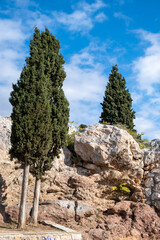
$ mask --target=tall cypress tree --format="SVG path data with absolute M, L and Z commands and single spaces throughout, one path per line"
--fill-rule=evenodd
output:
M 47 28 L 44 30 L 46 31 L 41 33 L 41 45 L 40 50 L 44 53 L 45 59 L 44 58 L 45 74 L 50 82 L 48 86 L 50 98 L 52 121 L 52 136 L 53 144 L 48 153 L 47 158 L 43 162 L 43 166 L 40 162 L 41 169 L 37 168 L 38 165 L 34 166 L 35 169 L 34 174 L 36 177 L 33 206 L 32 213 L 32 217 L 34 224 L 37 224 L 38 210 L 39 195 L 40 187 L 40 183 L 41 179 L 45 173 L 45 171 L 50 169 L 52 166 L 52 162 L 55 156 L 58 156 L 60 152 L 60 148 L 65 146 L 65 143 L 68 131 L 69 111 L 69 105 L 67 100 L 65 97 L 64 92 L 62 88 L 63 86 L 63 82 L 66 76 L 66 74 L 63 68 L 64 60 L 62 54 L 59 54 L 60 44 L 58 40 L 51 34 Z M 34 37 L 31 43 L 31 49 L 34 49 Z
M 116 65 L 112 67 L 111 73 L 109 76 L 109 81 L 106 87 L 103 103 L 101 103 L 102 107 L 102 112 L 100 118 L 100 123 L 107 122 L 114 124 L 120 123 L 126 125 L 129 129 L 133 129 L 134 125 L 133 121 L 135 118 L 135 113 L 132 108 L 132 99 L 128 89 L 126 89 L 126 82 L 124 77 L 119 73 L 118 74 L 118 69 L 117 65 Z
M 33 38 L 30 42 L 30 56 L 26 60 L 26 65 L 22 71 L 20 78 L 17 83 L 13 85 L 13 90 L 11 94 L 10 101 L 13 107 L 11 118 L 13 122 L 12 127 L 11 142 L 12 146 L 10 152 L 12 158 L 17 158 L 24 168 L 20 209 L 19 220 L 19 227 L 22 228 L 25 226 L 25 205 L 27 194 L 29 167 L 32 166 L 32 172 L 36 178 L 35 187 L 34 201 L 32 214 L 35 224 L 37 223 L 38 206 L 39 200 L 40 184 L 42 176 L 45 174 L 45 171 L 51 168 L 54 157 L 59 155 L 60 149 L 64 144 L 68 128 L 69 112 L 69 105 L 62 88 L 66 75 L 63 69 L 64 62 L 63 57 L 59 52 L 60 46 L 59 41 L 50 33 L 48 29 L 41 33 L 36 27 Z

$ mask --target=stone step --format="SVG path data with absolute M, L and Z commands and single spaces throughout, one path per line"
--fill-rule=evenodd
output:
M 76 232 L 72 233 L 67 233 L 57 232 L 51 233 L 53 232 L 43 232 L 35 233 L 27 232 L 19 233 L 15 232 L 11 233 L 6 233 L 0 232 L 0 240 L 81 240 L 81 234 Z
M 81 240 L 81 233 L 75 231 L 71 229 L 55 223 L 50 221 L 41 221 L 42 224 L 51 226 L 55 230 L 51 231 L 50 230 L 44 231 L 37 231 L 39 232 L 33 231 L 28 232 L 22 231 L 16 231 L 14 230 L 10 232 L 6 232 L 2 230 L 0 232 L 0 240 Z M 57 232 L 56 230 L 57 228 Z

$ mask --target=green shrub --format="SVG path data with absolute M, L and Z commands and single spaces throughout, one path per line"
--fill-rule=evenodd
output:
M 111 123 L 106 121 L 102 121 L 104 122 L 101 124 L 111 125 Z
M 68 122 L 78 130 L 73 132 L 72 133 L 67 135 L 66 146 L 73 154 L 75 153 L 74 150 L 74 143 L 75 135 L 81 130 L 87 127 L 87 125 L 83 124 L 82 124 L 78 126 L 75 126 L 79 123 L 72 121 L 70 121 Z
M 72 132 L 72 133 L 67 135 L 66 146 L 73 154 L 74 152 L 74 144 L 75 134 L 79 132 L 77 131 L 76 131 Z
M 87 127 L 87 125 L 85 124 L 80 124 L 79 126 L 79 130 L 81 130 Z

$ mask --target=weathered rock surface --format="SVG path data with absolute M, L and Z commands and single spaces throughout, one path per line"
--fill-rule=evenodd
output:
M 98 125 L 94 125 L 87 128 L 76 136 L 75 147 L 76 152 L 80 155 L 76 145 L 80 145 L 85 152 L 86 145 L 90 145 L 92 150 L 88 156 L 88 161 L 80 158 L 76 163 L 72 161 L 71 152 L 66 148 L 61 151 L 60 157 L 54 160 L 52 169 L 46 173 L 45 180 L 42 184 L 41 190 L 40 203 L 49 200 L 78 200 L 92 202 L 102 209 L 106 208 L 106 206 L 110 205 L 110 199 L 113 205 L 114 200 L 121 199 L 130 199 L 129 194 L 117 193 L 112 190 L 113 186 L 126 182 L 131 189 L 131 192 L 134 198 L 138 200 L 137 197 L 143 198 L 140 184 L 143 174 L 142 151 L 139 149 L 137 144 L 129 134 L 125 131 L 112 126 L 104 126 L 100 124 Z M 5 192 L 7 195 L 6 203 L 10 206 L 19 203 L 20 197 L 22 178 L 22 169 L 17 165 L 9 160 L 9 155 L 3 150 L 0 155 L 1 173 L 1 178 L 5 180 L 7 188 Z M 34 178 L 30 175 L 29 179 L 28 202 L 31 202 L 33 198 L 34 182 Z M 82 134 L 88 136 L 88 144 L 85 143 L 85 136 L 82 138 Z M 78 143 L 77 138 L 81 139 Z M 84 144 L 81 140 L 84 139 Z
M 9 117 L 1 117 L 0 115 L 0 149 L 6 149 L 10 148 L 11 145 L 10 144 L 11 127 L 11 118 Z
M 140 188 L 137 188 L 141 181 L 143 177 L 143 151 L 139 147 L 137 143 L 132 136 L 128 134 L 125 130 L 112 126 L 100 124 L 96 124 L 88 127 L 83 131 L 79 132 L 75 137 L 75 152 L 81 157 L 82 161 L 82 166 L 98 174 L 101 178 L 107 182 L 107 185 L 113 184 L 117 185 L 123 182 L 128 183 L 134 192 L 136 191 L 140 192 Z
M 152 140 L 150 144 L 151 146 L 151 151 L 160 151 L 160 139 L 155 139 L 153 140 Z
M 144 171 L 145 169 L 144 176 L 144 192 L 147 199 L 146 203 L 152 205 L 150 206 L 154 206 L 160 213 L 160 139 L 156 139 L 151 141 L 151 149 L 149 150 L 145 150 L 144 153 Z
M 88 202 L 63 200 L 54 200 L 41 203 L 39 207 L 39 220 L 50 220 L 74 229 L 83 232 L 83 240 L 89 239 L 90 240 L 120 240 L 124 239 L 133 240 L 138 240 L 142 239 L 147 240 L 155 239 L 160 240 L 160 218 L 156 214 L 154 210 L 148 205 L 143 203 L 139 203 L 130 201 L 122 201 L 117 203 L 114 207 L 110 208 L 106 208 L 106 210 L 97 209 L 95 204 L 88 205 Z M 13 220 L 17 221 L 18 212 L 19 210 L 18 206 L 8 208 L 8 212 Z M 29 218 L 29 213 L 31 209 L 31 204 L 27 206 L 27 215 Z
M 134 239 L 143 239 L 147 240 L 156 239 L 160 239 L 160 220 L 158 216 L 157 216 L 152 208 L 146 204 L 142 203 L 137 203 L 129 201 L 122 201 L 117 203 L 113 208 L 103 212 L 102 215 L 101 221 L 97 227 L 97 228 L 93 228 L 88 231 L 88 235 L 91 237 L 90 239 L 104 240 L 109 239 L 119 240 L 120 239 L 128 239 L 126 238 L 132 239 L 129 237 L 134 237 Z M 97 229 L 98 228 L 98 232 Z
M 100 124 L 97 124 L 89 126 L 80 132 L 75 136 L 75 151 L 82 159 L 84 161 L 88 163 L 93 164 L 97 166 L 104 166 L 111 167 L 112 169 L 116 166 L 120 171 L 125 170 L 130 170 L 130 168 L 143 168 L 143 164 L 142 161 L 143 157 L 143 153 L 140 149 L 137 143 L 132 136 L 128 134 L 125 130 L 112 126 Z M 143 170 L 142 173 L 136 173 L 143 176 Z
M 84 231 L 84 240 L 88 239 L 114 239 L 119 240 L 117 237 L 140 237 L 146 240 L 155 238 L 149 238 L 153 234 L 159 236 L 159 219 L 154 211 L 148 206 L 142 203 L 123 202 L 123 206 L 115 204 L 116 202 L 124 199 L 138 201 L 143 201 L 144 197 L 142 191 L 141 180 L 143 183 L 143 154 L 138 145 L 134 140 L 127 132 L 116 127 L 97 124 L 88 127 L 84 130 L 76 135 L 75 146 L 75 150 L 78 155 L 77 159 L 73 159 L 72 154 L 67 148 L 61 150 L 60 157 L 54 160 L 52 169 L 46 173 L 45 180 L 41 186 L 39 213 L 39 218 L 43 220 L 45 219 L 53 221 L 75 229 Z M 5 127 L 1 128 L 0 141 L 2 142 L 0 150 L 0 222 L 10 219 L 17 221 L 19 207 L 22 177 L 22 170 L 18 164 L 10 161 L 8 152 L 10 135 L 11 122 L 7 124 L 8 119 L 2 121 Z M 153 151 L 144 152 L 145 178 L 145 188 L 151 204 L 159 202 L 159 182 L 160 177 L 159 164 L 159 151 Z M 34 186 L 34 178 L 30 173 L 29 180 L 28 197 L 27 202 L 27 217 L 29 217 L 32 205 Z M 128 194 L 123 192 L 113 191 L 112 187 L 126 182 L 132 193 Z M 138 226 L 133 219 L 133 209 L 136 209 L 136 219 L 138 219 Z M 139 235 L 144 229 L 146 224 L 146 233 Z M 154 224 L 153 218 L 155 218 L 158 225 Z M 142 221 L 146 217 L 148 222 Z M 4 136 L 7 132 L 8 137 Z

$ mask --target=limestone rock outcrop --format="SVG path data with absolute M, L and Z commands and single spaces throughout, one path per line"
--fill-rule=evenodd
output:
M 0 149 L 9 149 L 11 145 L 10 143 L 11 127 L 11 118 L 9 117 L 1 117 L 0 115 Z
M 134 192 L 136 191 L 140 192 L 140 183 L 143 177 L 143 151 L 139 147 L 137 143 L 130 134 L 124 130 L 113 126 L 100 124 L 96 124 L 88 127 L 83 131 L 79 132 L 75 137 L 75 152 L 81 157 L 82 161 L 82 167 L 93 171 L 101 177 L 105 182 L 106 180 L 106 185 L 110 185 L 114 184 L 117 185 L 123 183 L 127 183 Z
M 54 200 L 50 201 L 42 202 L 39 207 L 39 220 L 49 220 L 53 221 L 82 232 L 83 240 L 125 240 L 149 240 L 153 239 L 158 240 L 160 239 L 160 219 L 152 208 L 148 205 L 143 203 L 128 201 L 123 201 L 116 203 L 113 207 L 102 210 L 96 207 L 96 205 L 89 205 L 88 202 L 77 201 L 77 204 L 73 201 L 65 200 Z M 8 212 L 13 220 L 17 222 L 18 211 L 19 209 L 18 205 L 8 209 Z M 27 204 L 27 217 L 31 209 L 31 204 Z
M 130 239 L 142 240 L 143 239 L 147 240 L 156 239 L 160 239 L 160 219 L 152 208 L 146 204 L 142 203 L 138 203 L 127 201 L 121 201 L 115 205 L 112 209 L 107 210 L 102 213 L 102 217 L 97 228 L 92 228 L 88 231 L 89 239 L 105 240 L 107 239 L 111 240 Z
M 154 141 L 151 151 L 146 150 L 143 152 L 133 138 L 125 131 L 113 126 L 107 126 L 100 124 L 96 124 L 88 127 L 77 134 L 75 138 L 75 150 L 77 157 L 70 152 L 67 148 L 62 149 L 59 158 L 54 159 L 53 166 L 51 170 L 47 172 L 42 183 L 41 188 L 39 212 L 39 219 L 43 220 L 48 219 L 83 232 L 84 240 L 109 239 L 114 239 L 119 240 L 117 236 L 125 239 L 127 236 L 148 240 L 150 236 L 159 237 L 159 219 L 153 209 L 144 203 L 143 183 L 145 187 L 144 193 L 148 191 L 147 199 L 149 204 L 156 206 L 159 200 L 159 185 L 160 173 L 159 168 L 160 156 L 158 141 Z M 18 163 L 14 161 L 10 161 L 8 151 L 10 144 L 11 122 L 10 118 L 0 118 L 0 199 L 0 222 L 6 221 L 7 217 L 13 220 L 17 221 L 19 206 L 23 171 Z M 35 178 L 30 173 L 29 182 L 27 204 L 27 217 L 29 217 L 32 205 Z M 129 194 L 123 191 L 114 191 L 113 187 L 118 186 L 124 182 L 130 190 Z M 137 202 L 131 202 L 130 199 Z M 116 204 L 117 200 L 121 202 Z
M 150 146 L 151 144 L 151 149 L 149 150 L 154 151 L 160 151 L 160 139 L 155 139 L 151 141 Z
M 145 150 L 144 153 L 144 171 L 145 169 L 144 176 L 144 192 L 146 196 L 147 200 L 147 204 L 154 206 L 160 213 L 160 139 L 156 139 L 151 141 L 151 149 L 149 150 Z
M 75 140 L 75 151 L 79 156 L 75 162 L 70 151 L 66 148 L 62 149 L 61 153 L 59 158 L 55 158 L 52 169 L 46 173 L 45 180 L 42 184 L 41 189 L 40 202 L 51 200 L 60 200 L 87 201 L 97 205 L 97 208 L 105 209 L 108 206 L 113 206 L 114 201 L 125 199 L 130 199 L 132 194 L 133 200 L 140 200 L 143 198 L 140 184 L 143 176 L 143 157 L 142 152 L 138 147 L 138 145 L 130 135 L 125 131 L 112 126 L 106 126 L 100 124 L 96 125 L 92 125 L 76 135 Z M 19 203 L 20 197 L 22 178 L 22 169 L 14 162 L 9 161 L 9 155 L 3 150 L 1 154 L 0 162 L 1 166 L 1 177 L 5 180 L 7 188 L 5 192 L 7 195 L 6 203 L 10 206 Z M 130 194 L 119 193 L 112 190 L 112 186 L 117 186 L 122 183 L 126 183 L 131 190 Z M 34 186 L 34 178 L 30 174 L 29 181 L 28 201 L 32 203 Z M 85 158 L 82 154 L 86 154 Z

